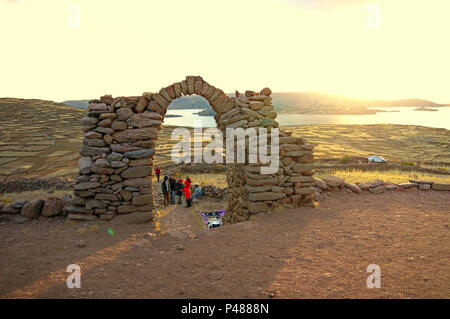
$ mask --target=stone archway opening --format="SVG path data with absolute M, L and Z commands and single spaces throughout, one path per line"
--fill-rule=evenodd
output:
M 246 91 L 244 95 L 236 91 L 235 96 L 229 96 L 219 89 L 205 81 L 199 76 L 187 76 L 185 80 L 163 87 L 156 93 L 146 92 L 139 96 L 113 98 L 110 94 L 90 102 L 87 115 L 82 120 L 84 135 L 83 145 L 80 150 L 79 173 L 74 191 L 73 203 L 68 209 L 70 219 L 94 220 L 98 218 L 106 220 L 119 216 L 125 220 L 151 220 L 154 209 L 152 187 L 153 158 L 156 152 L 156 144 L 169 104 L 182 96 L 197 95 L 204 97 L 216 113 L 214 117 L 218 128 L 226 135 L 229 129 L 241 129 L 248 132 L 254 129 L 257 133 L 256 139 L 261 138 L 261 132 L 270 131 L 271 136 L 266 145 L 278 160 L 276 169 L 266 173 L 262 173 L 268 164 L 257 154 L 255 162 L 247 161 L 254 155 L 248 136 L 244 137 L 242 149 L 238 149 L 238 141 L 233 140 L 233 157 L 237 157 L 239 151 L 244 154 L 245 161 L 240 163 L 226 162 L 228 190 L 227 194 L 228 208 L 225 221 L 232 222 L 247 220 L 250 215 L 271 210 L 280 205 L 291 207 L 305 205 L 312 205 L 314 201 L 313 158 L 313 147 L 300 137 L 292 136 L 291 132 L 278 129 L 270 89 L 265 88 L 258 92 Z M 269 148 L 276 144 L 277 148 Z

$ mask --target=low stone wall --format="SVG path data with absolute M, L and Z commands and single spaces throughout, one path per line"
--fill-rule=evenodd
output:
M 65 210 L 70 204 L 72 196 L 70 195 L 66 195 L 61 198 L 55 197 L 50 197 L 44 200 L 40 199 L 31 201 L 17 200 L 11 203 L 0 202 L 0 214 L 5 214 L 3 216 L 13 216 L 15 223 L 19 224 L 27 222 L 42 216 L 47 218 L 61 216 L 66 216 L 68 212 Z M 5 217 L 5 221 L 10 219 Z
M 75 185 L 75 181 L 71 179 L 64 179 L 56 177 L 8 177 L 0 180 L 0 193 L 12 193 L 28 191 L 45 190 L 50 192 L 53 190 L 72 190 Z
M 321 179 L 314 177 L 316 197 L 318 200 L 322 199 L 325 194 L 329 192 L 341 191 L 344 190 L 348 192 L 358 193 L 359 194 L 367 191 L 371 193 L 378 194 L 388 191 L 404 191 L 409 189 L 413 189 L 442 191 L 450 191 L 450 184 L 437 183 L 427 180 L 419 180 L 411 179 L 409 183 L 404 183 L 398 184 L 379 180 L 364 182 L 358 182 L 354 184 L 345 182 L 345 179 L 334 176 L 326 176 Z
M 436 183 L 432 181 L 424 180 L 410 180 L 410 183 L 405 183 L 397 184 L 380 180 L 364 182 L 358 182 L 354 184 L 345 182 L 343 178 L 332 176 L 326 176 L 321 179 L 313 177 L 315 186 L 313 188 L 317 199 L 322 199 L 332 192 L 343 191 L 359 194 L 366 192 L 377 194 L 383 193 L 389 191 L 405 191 L 417 189 L 424 191 L 450 191 L 450 184 Z M 61 198 L 55 197 L 50 197 L 44 200 L 34 200 L 30 201 L 18 200 L 11 203 L 5 203 L 0 201 L 0 224 L 9 221 L 11 216 L 16 224 L 20 224 L 30 221 L 39 217 L 50 218 L 62 216 L 65 217 L 69 213 L 67 209 L 71 204 L 71 200 L 72 196 L 66 195 Z M 214 185 L 203 185 L 203 196 L 200 200 L 211 198 L 220 199 L 229 199 L 229 204 L 233 205 L 238 201 L 242 207 L 244 207 L 250 193 L 246 191 L 245 196 L 240 197 L 238 192 L 229 193 L 227 188 L 221 188 Z M 140 223 L 148 220 L 140 216 L 122 215 L 124 223 Z M 239 215 L 242 218 L 249 216 L 249 211 L 242 210 L 238 214 L 234 213 L 231 218 L 225 216 L 225 221 L 235 222 L 239 220 Z M 267 202 L 259 202 L 267 205 L 267 211 L 276 206 L 272 200 Z M 283 204 L 284 207 L 293 207 L 294 205 L 291 201 L 291 204 Z M 237 178 L 230 177 L 233 181 L 237 182 L 243 179 Z M 239 190 L 242 186 L 234 185 L 233 190 Z M 159 205 L 163 207 L 162 198 L 159 198 Z M 236 169 L 231 172 L 238 173 L 241 169 Z M 84 216 L 81 220 L 87 220 Z

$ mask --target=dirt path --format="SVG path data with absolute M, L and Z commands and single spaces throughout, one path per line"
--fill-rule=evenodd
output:
M 278 211 L 272 214 L 259 215 L 251 221 L 198 232 L 195 239 L 181 239 L 170 235 L 154 236 L 155 225 L 126 225 L 102 222 L 88 223 L 63 222 L 59 220 L 37 221 L 22 225 L 8 223 L 0 228 L 0 297 L 63 298 L 261 298 L 379 298 L 449 298 L 450 274 L 449 256 L 449 212 L 450 192 L 414 191 L 407 192 L 389 192 L 377 195 L 337 193 L 320 203 L 320 207 Z M 66 266 L 73 263 L 81 265 L 81 289 L 68 289 L 65 283 L 67 277 Z M 369 289 L 366 284 L 368 264 L 378 264 L 381 268 L 381 289 Z M 86 241 L 85 247 L 77 247 L 80 240 Z M 108 233 L 108 227 L 115 231 L 114 237 Z
M 163 233 L 170 232 L 183 232 L 189 234 L 193 234 L 203 229 L 201 226 L 201 217 L 197 215 L 193 207 L 187 208 L 184 203 L 180 205 L 174 205 L 167 207 L 158 209 L 157 212 L 156 222 L 157 228 L 161 230 Z

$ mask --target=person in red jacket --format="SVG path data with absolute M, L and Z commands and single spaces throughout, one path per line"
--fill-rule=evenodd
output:
M 155 173 L 157 177 L 157 180 L 159 183 L 161 171 L 159 167 L 160 166 L 156 166 Z
M 190 177 L 187 177 L 185 182 L 184 185 L 183 192 L 185 196 L 187 205 L 187 207 L 191 207 L 191 192 L 190 188 L 191 184 L 191 180 Z

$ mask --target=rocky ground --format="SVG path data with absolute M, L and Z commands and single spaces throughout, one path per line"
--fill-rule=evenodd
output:
M 160 223 L 135 225 L 97 221 L 92 223 L 68 221 L 58 218 L 43 220 L 20 225 L 10 223 L 0 227 L 0 297 L 5 298 L 275 298 L 449 298 L 450 270 L 448 263 L 450 191 L 423 191 L 413 188 L 403 192 L 386 192 L 381 194 L 333 192 L 315 208 L 285 209 L 269 214 L 261 214 L 249 221 L 204 231 L 196 205 L 190 210 L 180 206 L 161 211 Z M 68 289 L 65 283 L 67 266 L 74 263 L 81 266 L 81 289 Z M 368 264 L 378 264 L 381 268 L 381 289 L 369 289 L 366 285 Z

